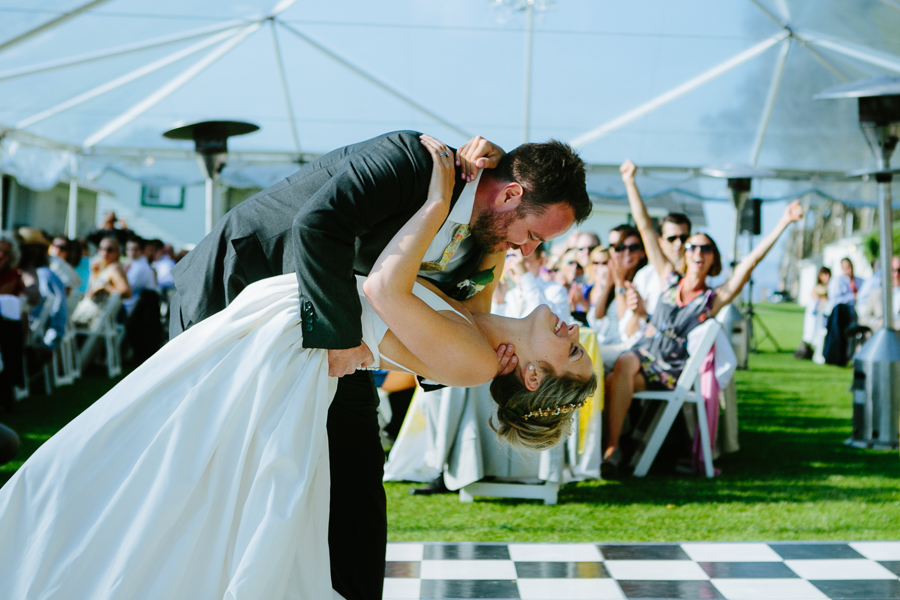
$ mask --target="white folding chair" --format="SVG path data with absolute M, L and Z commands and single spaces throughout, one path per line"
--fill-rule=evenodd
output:
M 644 391 L 634 393 L 633 399 L 655 400 L 667 402 L 665 409 L 657 415 L 650 427 L 652 434 L 634 470 L 634 476 L 642 477 L 646 475 L 656 456 L 676 417 L 686 402 L 695 403 L 698 416 L 698 423 L 705 464 L 705 475 L 710 478 L 714 476 L 710 438 L 705 402 L 700 392 L 700 367 L 713 346 L 721 326 L 716 320 L 710 320 L 700 326 L 706 328 L 696 351 L 688 359 L 673 391 Z
M 45 298 L 41 305 L 41 309 L 37 317 L 32 320 L 29 324 L 29 329 L 25 345 L 27 347 L 42 347 L 44 337 L 56 297 L 52 295 Z M 30 374 L 27 365 L 27 359 L 23 354 L 23 367 L 25 370 L 25 380 L 23 388 L 16 388 L 15 393 L 16 399 L 19 400 L 26 398 L 30 393 Z M 51 369 L 49 364 L 45 364 L 42 370 L 46 394 L 48 395 L 52 394 L 51 373 Z
M 73 384 L 75 380 L 80 376 L 80 362 L 76 342 L 74 325 L 70 318 L 67 322 L 63 336 L 53 354 L 53 374 L 54 386 L 58 387 Z
M 117 376 L 122 372 L 121 359 L 121 340 L 125 329 L 116 322 L 116 316 L 122 304 L 121 298 L 118 293 L 113 293 L 107 299 L 101 309 L 101 316 L 94 320 L 90 328 L 76 327 L 75 331 L 76 335 L 87 337 L 80 351 L 80 362 L 83 367 L 90 359 L 97 343 L 102 339 L 105 346 L 108 376 L 113 377 Z

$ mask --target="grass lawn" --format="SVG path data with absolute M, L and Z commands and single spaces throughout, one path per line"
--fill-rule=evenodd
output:
M 413 484 L 387 483 L 390 541 L 549 541 L 824 540 L 900 539 L 900 464 L 897 453 L 861 450 L 842 445 L 850 433 L 850 370 L 795 360 L 790 355 L 799 342 L 803 311 L 792 305 L 766 305 L 758 311 L 786 352 L 777 353 L 764 343 L 761 353 L 750 357 L 750 370 L 737 372 L 741 450 L 716 461 L 723 475 L 711 480 L 658 473 L 645 478 L 571 484 L 560 490 L 560 505 L 546 507 L 533 501 L 482 500 L 462 505 L 455 495 L 425 497 L 408 495 Z M 0 421 L 16 430 L 22 439 L 19 461 L 0 467 L 0 484 L 4 482 L 40 444 L 114 384 L 105 378 L 84 378 L 74 386 L 58 390 L 52 397 L 35 397 L 18 404 L 14 413 L 0 416 Z

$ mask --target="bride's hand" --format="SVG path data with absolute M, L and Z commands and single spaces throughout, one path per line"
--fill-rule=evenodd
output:
M 477 175 L 478 169 L 489 168 L 496 168 L 500 160 L 506 154 L 503 149 L 480 136 L 476 136 L 457 150 L 456 163 L 462 171 L 461 177 L 468 182 L 473 181 Z
M 449 206 L 455 182 L 455 173 L 454 158 L 452 153 L 447 146 L 438 140 L 428 135 L 421 135 L 420 139 L 422 143 L 430 153 L 434 161 L 434 166 L 429 186 L 428 195 L 428 200 L 436 200 Z

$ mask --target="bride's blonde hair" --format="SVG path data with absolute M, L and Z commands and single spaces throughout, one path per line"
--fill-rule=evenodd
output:
M 548 365 L 538 365 L 545 376 L 538 389 L 533 392 L 526 387 L 520 375 L 516 371 L 494 378 L 489 390 L 497 405 L 497 424 L 491 419 L 489 424 L 499 437 L 514 447 L 542 450 L 555 446 L 570 430 L 575 409 L 580 407 L 595 393 L 598 383 L 596 373 L 586 380 L 580 380 L 568 374 L 558 376 L 552 373 Z

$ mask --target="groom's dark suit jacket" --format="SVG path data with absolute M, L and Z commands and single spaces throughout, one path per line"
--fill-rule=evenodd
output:
M 434 160 L 420 142 L 418 131 L 399 131 L 333 151 L 308 164 L 283 181 L 246 200 L 222 218 L 215 227 L 174 269 L 175 285 L 185 328 L 225 308 L 247 284 L 275 275 L 296 271 L 300 293 L 304 348 L 344 349 L 358 346 L 362 338 L 360 321 L 361 311 L 354 273 L 368 274 L 384 247 L 425 201 Z M 459 297 L 457 284 L 474 273 L 482 256 L 475 251 L 453 273 L 452 281 L 437 284 L 450 296 Z M 458 177 L 451 202 L 454 206 L 466 182 Z

